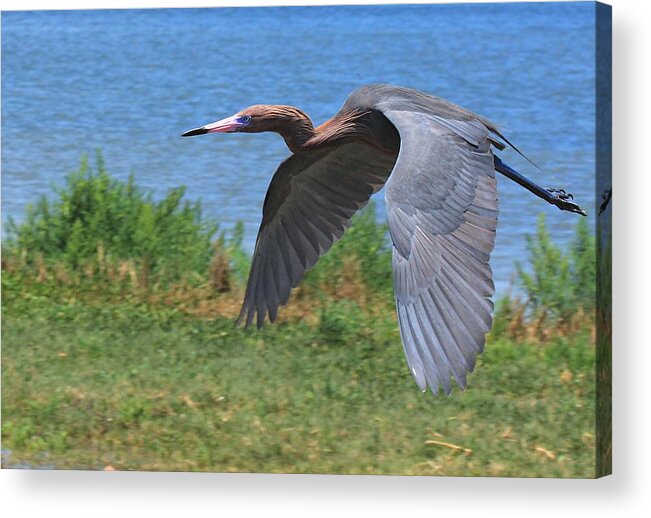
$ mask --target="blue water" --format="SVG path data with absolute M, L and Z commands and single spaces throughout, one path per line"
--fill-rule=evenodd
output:
M 355 87 L 372 82 L 386 82 L 413 87 L 452 100 L 500 124 L 508 137 L 546 171 L 538 171 L 511 151 L 501 153 L 504 160 L 542 185 L 564 187 L 594 215 L 594 60 L 594 3 L 506 4 L 151 10 L 2 13 L 2 218 L 21 218 L 25 205 L 61 182 L 66 174 L 78 166 L 81 154 L 101 149 L 109 172 L 124 179 L 133 171 L 138 183 L 160 196 L 169 188 L 186 183 L 189 198 L 202 198 L 206 212 L 230 228 L 237 219 L 245 222 L 247 247 L 253 247 L 266 186 L 280 161 L 288 154 L 281 138 L 273 134 L 208 136 L 190 139 L 178 138 L 182 131 L 223 117 L 255 102 L 298 105 L 318 123 L 332 116 Z M 556 210 L 505 178 L 499 178 L 501 209 L 497 242 L 492 262 L 499 291 L 507 288 L 515 261 L 526 255 L 525 235 L 534 231 L 536 215 L 544 212 L 558 242 L 567 242 L 578 216 Z

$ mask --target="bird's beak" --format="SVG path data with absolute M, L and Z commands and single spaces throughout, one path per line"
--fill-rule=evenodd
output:
M 198 128 L 189 130 L 181 135 L 182 137 L 186 137 L 206 134 L 209 133 L 233 133 L 245 125 L 239 121 L 237 116 L 232 116 Z

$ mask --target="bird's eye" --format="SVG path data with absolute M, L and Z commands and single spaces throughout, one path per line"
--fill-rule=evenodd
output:
M 245 124 L 249 124 L 251 121 L 251 116 L 249 115 L 246 115 L 239 117 L 239 122 Z

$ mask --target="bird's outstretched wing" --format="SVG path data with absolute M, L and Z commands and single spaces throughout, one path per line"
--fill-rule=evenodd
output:
M 478 354 L 483 350 L 485 334 L 491 327 L 493 306 L 490 298 L 494 292 L 489 256 L 493 248 L 498 214 L 498 203 L 493 156 L 490 150 L 489 130 L 478 120 L 457 120 L 442 125 L 440 117 L 421 112 L 385 110 L 384 114 L 399 131 L 401 142 L 400 152 L 392 173 L 386 185 L 387 217 L 393 245 L 394 287 L 402 341 L 410 370 L 422 391 L 428 386 L 436 393 L 441 385 L 447 395 L 451 390 L 451 373 L 463 390 L 466 384 L 466 371 L 472 371 Z
M 284 161 L 273 176 L 264 201 L 262 222 L 258 234 L 245 296 L 238 322 L 244 321 L 247 327 L 257 317 L 258 328 L 262 325 L 267 314 L 272 322 L 276 319 L 278 307 L 287 302 L 291 289 L 299 283 L 305 272 L 314 266 L 320 256 L 341 238 L 355 212 L 366 204 L 372 194 L 382 188 L 395 162 L 395 154 L 381 152 L 361 141 L 296 153 Z

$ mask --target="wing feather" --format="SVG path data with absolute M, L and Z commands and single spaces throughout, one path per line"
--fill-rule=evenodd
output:
M 258 327 L 262 326 L 267 315 L 272 322 L 276 319 L 279 306 L 286 304 L 292 288 L 298 285 L 303 276 L 346 230 L 354 213 L 368 202 L 371 195 L 384 185 L 395 162 L 395 154 L 381 152 L 362 142 L 353 142 L 294 154 L 281 164 L 272 179 L 265 198 L 262 222 L 259 230 L 243 304 L 238 321 L 248 326 L 255 320 Z
M 401 147 L 395 167 L 386 185 L 387 214 L 390 232 L 394 245 L 393 261 L 396 304 L 408 365 L 421 389 L 423 379 L 434 393 L 441 387 L 447 395 L 451 392 L 451 376 L 463 390 L 466 386 L 466 373 L 472 371 L 492 323 L 492 296 L 495 290 L 489 261 L 494 245 L 497 220 L 497 194 L 489 129 L 477 120 L 448 120 L 426 113 L 424 109 L 417 111 L 387 109 L 384 113 L 400 133 Z

